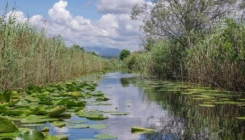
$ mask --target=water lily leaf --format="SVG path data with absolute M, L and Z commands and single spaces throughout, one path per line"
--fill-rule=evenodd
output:
M 86 123 L 86 121 L 80 120 L 70 120 L 66 122 L 69 124 L 82 124 Z
M 132 126 L 131 128 L 131 132 L 134 133 L 144 133 L 157 131 L 153 129 L 144 128 L 142 127 Z
M 17 132 L 7 133 L 0 133 L 0 138 L 3 137 L 15 137 L 19 135 L 20 133 L 18 130 Z
M 43 106 L 38 106 L 34 108 L 31 114 L 38 115 L 46 115 L 48 113 L 46 108 Z
M 28 114 L 29 112 L 30 114 L 30 111 L 25 109 L 16 109 L 12 110 L 8 110 L 7 113 L 8 115 L 13 116 L 18 116 L 24 113 Z
M 57 127 L 62 127 L 66 125 L 66 123 L 57 121 L 56 121 L 51 124 Z
M 46 123 L 48 120 L 50 122 L 60 120 L 57 118 L 49 118 L 46 116 L 41 116 L 31 115 L 27 117 L 26 118 L 21 120 L 22 123 L 28 123 L 32 124 L 41 123 Z
M 104 97 L 100 97 L 95 99 L 97 100 L 95 101 L 107 101 L 111 99 Z
M 43 126 L 43 124 L 23 124 L 20 126 L 27 127 L 32 127 Z
M 104 120 L 109 118 L 107 116 L 103 116 L 102 112 L 97 110 L 89 110 L 87 111 L 82 111 L 76 112 L 76 114 L 77 116 L 86 118 L 92 120 Z
M 84 138 L 86 139 L 74 139 L 77 140 L 100 140 L 98 139 L 94 139 L 86 138 L 88 139 Z
M 3 107 L 9 106 L 9 103 L 5 102 L 1 103 L 0 105 L 1 109 Z
M 34 131 L 34 129 L 26 128 L 19 128 L 19 131 L 23 132 L 28 131 Z
M 94 137 L 100 139 L 116 139 L 117 137 L 117 136 L 106 134 L 97 134 L 99 135 L 95 135 Z
M 40 131 L 45 132 L 49 132 L 49 127 L 45 127 Z
M 89 126 L 87 125 L 81 124 L 77 124 L 75 125 L 67 125 L 68 128 L 77 129 L 82 129 L 89 128 Z
M 58 137 L 50 135 L 48 135 L 43 139 L 46 140 L 60 140 Z
M 50 117 L 54 117 L 61 116 L 61 114 L 62 114 L 66 111 L 66 107 L 62 106 L 58 106 L 50 110 L 49 115 Z
M 199 104 L 200 107 L 215 107 L 215 105 L 211 104 Z
M 95 124 L 88 126 L 93 129 L 105 129 L 107 127 L 106 124 Z
M 16 137 L 16 140 L 44 140 L 44 136 L 41 132 L 35 131 L 27 131 L 22 133 Z
M 0 133 L 7 133 L 14 132 L 18 131 L 18 128 L 10 118 L 6 117 L 0 116 L 0 127 L 1 125 L 0 129 Z
M 82 116 L 80 117 L 84 117 L 90 120 L 102 120 L 109 119 L 109 117 L 105 116 L 104 117 L 101 113 L 101 115 L 88 115 Z
M 130 113 L 124 112 L 113 112 L 109 114 L 113 115 L 128 115 Z
M 76 92 L 78 91 L 74 92 L 71 92 L 70 95 L 74 97 L 82 97 L 82 96 L 81 92 Z
M 67 135 L 56 135 L 54 136 L 60 139 L 58 140 L 68 140 L 69 138 L 69 134 Z

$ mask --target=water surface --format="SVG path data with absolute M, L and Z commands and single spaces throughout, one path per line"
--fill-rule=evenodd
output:
M 82 138 L 94 138 L 94 135 L 102 133 L 116 135 L 118 140 L 200 140 L 216 140 L 245 139 L 245 121 L 236 118 L 238 117 L 245 116 L 244 106 L 245 106 L 243 93 L 242 94 L 212 90 L 208 88 L 202 88 L 202 90 L 195 91 L 189 90 L 194 87 L 189 85 L 182 86 L 176 89 L 175 84 L 180 84 L 163 81 L 151 81 L 133 77 L 133 74 L 110 73 L 103 76 L 96 90 L 103 92 L 110 100 L 106 101 L 112 105 L 95 106 L 91 105 L 86 107 L 86 109 L 94 109 L 106 111 L 119 111 L 128 112 L 128 115 L 118 116 L 108 115 L 109 119 L 101 121 L 92 121 L 73 115 L 71 119 L 74 120 L 85 120 L 89 124 L 98 124 L 105 123 L 108 127 L 102 130 L 86 129 L 72 129 L 64 127 L 60 128 L 52 127 L 50 133 L 53 134 L 70 134 L 69 139 L 72 140 Z M 156 132 L 147 134 L 131 134 L 131 126 L 136 126 L 156 129 Z M 212 107 L 202 107 L 201 104 L 210 104 L 215 105 Z M 167 85 L 174 88 L 165 90 Z M 188 91 L 194 92 L 192 94 L 184 94 Z M 204 92 L 203 89 L 205 89 L 205 94 L 200 92 Z

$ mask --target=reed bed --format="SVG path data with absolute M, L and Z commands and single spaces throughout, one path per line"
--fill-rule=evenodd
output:
M 14 16 L 10 16 L 6 21 L 6 15 L 3 15 L 0 19 L 0 86 L 0 90 L 10 89 L 24 87 L 29 84 L 44 85 L 48 83 L 58 82 L 63 81 L 86 74 L 101 71 L 104 69 L 109 67 L 109 63 L 108 60 L 103 59 L 100 57 L 72 48 L 68 48 L 62 40 L 60 36 L 47 37 L 44 29 L 40 31 L 33 27 L 28 24 L 28 22 L 23 23 L 17 22 Z
M 182 50 L 180 44 L 168 39 L 156 40 L 156 42 L 152 44 L 151 50 L 144 53 L 134 53 L 124 61 L 124 66 L 139 73 L 144 73 L 152 77 L 156 77 L 160 79 L 177 80 L 190 82 L 212 87 L 216 87 L 234 91 L 240 91 L 244 92 L 245 88 L 245 39 L 244 41 L 245 33 L 245 27 L 244 23 L 237 22 L 236 20 L 228 18 L 214 25 L 210 33 L 201 35 L 197 34 L 197 41 L 192 43 L 191 47 Z M 199 36 L 203 37 L 198 38 Z

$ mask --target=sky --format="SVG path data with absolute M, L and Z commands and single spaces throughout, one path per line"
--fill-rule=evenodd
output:
M 146 3 L 150 6 L 152 6 L 151 0 L 41 0 L 38 1 L 34 0 L 0 0 L 0 14 L 6 13 L 5 12 L 6 3 L 8 3 L 8 13 L 14 7 L 16 7 L 15 14 L 16 18 L 21 22 L 26 21 L 29 17 L 29 23 L 33 26 L 37 27 L 38 29 L 45 28 L 48 36 L 61 35 L 63 39 L 68 46 L 75 44 L 82 46 L 104 47 L 124 49 L 127 49 L 131 51 L 142 49 L 140 39 L 143 35 L 142 31 L 139 30 L 139 26 L 143 23 L 140 20 L 136 21 L 130 19 L 131 8 L 136 4 L 141 4 Z

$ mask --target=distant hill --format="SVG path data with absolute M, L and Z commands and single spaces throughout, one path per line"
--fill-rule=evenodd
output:
M 121 51 L 121 49 L 113 48 L 108 48 L 96 47 L 86 46 L 84 47 L 83 45 L 84 50 L 88 52 L 94 52 L 100 56 L 102 57 L 111 58 L 118 58 L 119 55 Z

